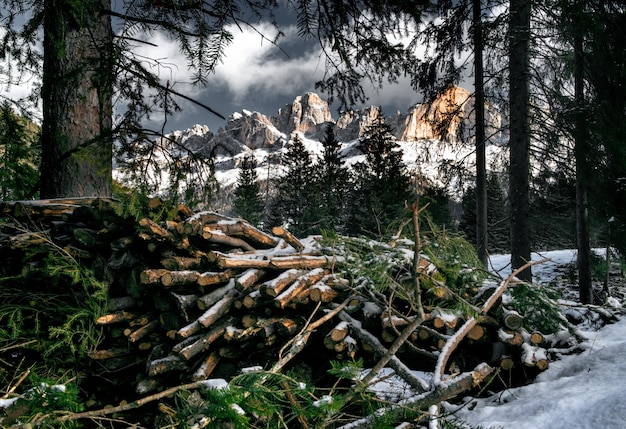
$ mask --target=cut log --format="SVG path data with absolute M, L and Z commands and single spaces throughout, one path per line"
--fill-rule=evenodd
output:
M 227 312 L 238 293 L 237 291 L 233 289 L 227 292 L 225 296 L 211 307 L 202 315 L 198 319 L 198 323 L 206 328 L 210 326 Z
M 184 361 L 177 355 L 168 355 L 166 357 L 154 360 L 148 363 L 148 373 L 150 377 L 152 377 L 163 374 L 167 372 L 174 371 L 180 371 L 186 369 L 186 365 Z
M 149 269 L 143 270 L 140 274 L 140 280 L 141 284 L 146 285 L 161 284 L 161 279 L 165 274 L 170 272 L 169 270 L 160 268 L 161 269 Z
M 154 320 L 132 332 L 128 337 L 129 342 L 133 343 L 138 341 L 143 338 L 158 327 L 158 321 Z
M 209 293 L 198 298 L 197 305 L 200 310 L 205 310 L 213 305 L 225 296 L 229 292 L 235 289 L 235 281 L 236 280 L 232 279 L 224 286 L 214 290 Z
M 161 276 L 161 284 L 165 287 L 171 287 L 185 285 L 195 284 L 199 277 L 199 272 L 191 270 L 186 271 L 169 271 L 165 273 Z
M 333 257 L 301 255 L 303 256 L 293 256 L 277 257 L 270 259 L 269 267 L 275 269 L 288 269 L 292 268 L 301 269 L 330 268 L 334 266 L 335 261 Z
M 523 344 L 524 340 L 522 334 L 518 332 L 514 331 L 506 330 L 502 328 L 498 330 L 498 336 L 499 340 L 509 345 L 515 346 L 519 346 Z
M 204 380 L 210 377 L 210 376 L 217 366 L 220 360 L 220 356 L 218 352 L 212 352 L 202 363 L 194 373 L 193 372 L 192 379 L 193 381 Z
M 275 299 L 276 306 L 283 308 L 293 299 L 307 288 L 321 279 L 328 272 L 321 268 L 316 268 L 299 277 L 295 282 L 279 295 Z
M 486 338 L 486 334 L 487 332 L 484 326 L 480 325 L 476 325 L 470 329 L 467 335 L 467 338 L 476 341 Z
M 218 223 L 213 223 L 209 225 L 204 225 L 214 229 L 221 230 L 225 235 L 240 237 L 244 239 L 252 244 L 256 244 L 262 248 L 271 248 L 278 245 L 278 240 L 274 237 L 263 232 L 247 222 L 243 220 L 238 220 L 234 221 L 222 221 Z
M 541 332 L 537 331 L 535 331 L 530 334 L 529 340 L 532 345 L 539 345 L 543 343 L 544 341 L 544 336 Z
M 335 290 L 323 282 L 319 282 L 312 286 L 310 292 L 310 296 L 311 300 L 315 302 L 320 302 L 327 303 L 336 301 L 340 293 Z
M 239 291 L 245 291 L 252 286 L 258 282 L 267 272 L 264 270 L 254 268 L 250 268 L 236 278 L 235 285 Z
M 199 274 L 196 281 L 199 286 L 208 286 L 228 281 L 230 278 L 234 276 L 234 272 L 230 270 L 215 272 L 204 272 Z
M 196 257 L 190 257 L 178 256 L 174 255 L 165 258 L 161 260 L 161 265 L 166 269 L 174 271 L 199 270 L 203 264 L 202 258 Z
M 273 279 L 265 282 L 261 285 L 260 290 L 263 295 L 273 298 L 279 295 L 284 289 L 295 281 L 298 277 L 302 276 L 305 272 L 304 270 L 288 269 Z
M 517 330 L 521 328 L 523 324 L 523 319 L 521 315 L 517 311 L 513 310 L 505 310 L 503 317 L 503 322 L 506 327 L 511 330 Z
M 305 247 L 300 240 L 299 240 L 292 234 L 286 229 L 278 226 L 272 227 L 272 233 L 281 238 L 290 245 L 298 252 L 303 251 Z
M 208 349 L 211 344 L 224 335 L 227 327 L 233 320 L 229 318 L 214 326 L 207 334 L 202 335 L 195 340 L 181 348 L 178 353 L 184 360 L 189 360 Z
M 205 226 L 201 235 L 203 239 L 213 243 L 225 245 L 234 248 L 239 248 L 245 251 L 254 251 L 255 249 L 248 243 L 244 240 L 240 238 L 227 235 L 222 231 L 213 229 L 209 226 Z
M 136 317 L 134 314 L 124 311 L 120 311 L 115 313 L 104 315 L 100 317 L 96 320 L 96 325 L 107 325 L 131 320 Z
M 336 342 L 340 341 L 344 339 L 348 336 L 349 332 L 349 325 L 346 321 L 342 321 L 333 328 L 330 332 L 330 337 Z
M 522 354 L 521 358 L 524 365 L 537 367 L 538 369 L 542 371 L 548 368 L 549 364 L 545 350 L 539 347 L 537 347 L 524 343 L 521 345 L 522 349 Z

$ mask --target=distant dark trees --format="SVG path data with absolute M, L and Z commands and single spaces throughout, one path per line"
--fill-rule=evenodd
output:
M 239 173 L 234 198 L 234 209 L 238 215 L 255 225 L 257 225 L 261 219 L 263 211 L 263 204 L 260 193 L 260 185 L 256 171 L 258 164 L 253 155 L 246 155 L 242 160 L 239 169 Z
M 366 235 L 377 237 L 389 236 L 388 228 L 397 220 L 402 218 L 406 205 L 412 203 L 415 198 L 411 188 L 411 179 L 402 158 L 402 153 L 389 125 L 385 123 L 381 112 L 365 130 L 360 140 L 359 148 L 365 154 L 365 161 L 357 163 L 353 166 L 354 174 L 354 185 L 348 202 L 346 222 L 346 229 L 349 234 Z
M 348 169 L 340 153 L 341 145 L 334 134 L 332 126 L 328 127 L 322 142 L 324 152 L 314 161 L 298 134 L 293 135 L 282 160 L 283 174 L 268 185 L 274 187 L 269 203 L 268 214 L 265 220 L 266 226 L 285 225 L 296 235 L 318 234 L 325 231 L 382 238 L 390 236 L 391 228 L 405 218 L 407 205 L 416 198 L 411 177 L 402 159 L 402 151 L 381 113 L 367 129 L 360 140 L 359 147 L 365 158 Z M 235 193 L 237 214 L 243 216 L 245 207 L 241 205 L 243 196 L 250 185 L 250 175 L 245 175 L 249 180 L 243 181 L 244 170 L 240 170 L 240 178 Z
M 38 195 L 39 172 L 38 168 L 39 160 L 39 151 L 37 146 L 39 141 L 39 132 L 38 127 L 27 119 L 15 113 L 9 104 L 5 102 L 0 107 L 0 200 L 11 200 L 30 199 Z

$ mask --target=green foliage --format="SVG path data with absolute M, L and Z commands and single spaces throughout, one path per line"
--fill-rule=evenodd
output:
M 354 187 L 349 196 L 346 224 L 346 232 L 351 235 L 365 235 L 376 238 L 389 237 L 393 234 L 387 229 L 406 215 L 405 203 L 414 199 L 410 177 L 402 160 L 402 153 L 392 133 L 389 125 L 385 123 L 381 112 L 365 131 L 360 140 L 360 149 L 365 155 L 366 161 L 354 165 Z
M 319 200 L 318 216 L 320 220 L 319 229 L 324 230 L 336 231 L 342 228 L 342 222 L 345 214 L 347 198 L 351 182 L 351 176 L 350 172 L 341 159 L 339 152 L 341 146 L 335 135 L 331 126 L 327 126 L 324 138 L 321 142 L 324 148 L 323 154 L 318 161 L 319 172 L 315 177 L 316 186 L 319 191 Z
M 246 155 L 241 162 L 235 195 L 234 205 L 235 211 L 239 216 L 255 225 L 259 223 L 263 209 L 260 193 L 260 188 L 256 171 L 258 165 L 256 159 L 251 155 Z
M 37 232 L 42 243 L 35 249 L 29 249 L 24 258 L 28 264 L 21 274 L 0 279 L 0 334 L 0 348 L 9 344 L 27 343 L 27 349 L 44 356 L 46 367 L 52 371 L 74 371 L 79 368 L 74 365 L 86 358 L 87 353 L 95 349 L 101 338 L 95 323 L 96 318 L 105 313 L 107 285 L 95 275 L 93 271 L 70 255 L 66 250 L 57 246 L 42 232 Z
M 298 134 L 294 134 L 283 159 L 286 170 L 285 174 L 278 179 L 276 185 L 276 196 L 270 204 L 270 212 L 268 222 L 270 226 L 281 225 L 286 225 L 295 236 L 305 236 L 319 230 L 319 219 L 317 215 L 317 190 L 312 179 L 315 173 L 310 153 L 306 149 L 302 140 Z
M 536 285 L 522 283 L 513 285 L 509 289 L 509 293 L 513 299 L 508 306 L 524 316 L 523 321 L 523 325 L 526 330 L 530 332 L 537 330 L 545 334 L 551 334 L 556 333 L 562 329 L 564 321 L 561 313 L 554 301 L 560 297 L 557 292 L 547 285 Z
M 39 128 L 27 119 L 16 115 L 6 101 L 0 108 L 0 200 L 12 200 L 29 199 L 37 196 L 37 186 L 39 179 L 38 167 L 39 163 Z

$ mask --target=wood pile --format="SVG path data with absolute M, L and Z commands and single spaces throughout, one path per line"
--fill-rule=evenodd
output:
M 27 248 L 41 245 L 45 240 L 65 249 L 80 262 L 92 267 L 109 285 L 108 312 L 94 321 L 102 330 L 102 343 L 88 354 L 93 363 L 89 371 L 102 373 L 113 385 L 133 387 L 134 395 L 121 388 L 118 399 L 141 396 L 179 384 L 212 378 L 230 378 L 245 367 L 257 366 L 276 372 L 289 365 L 307 366 L 318 380 L 325 379 L 330 361 L 363 358 L 367 366 L 386 358 L 389 366 L 415 390 L 424 392 L 453 375 L 473 374 L 472 387 L 496 367 L 530 377 L 549 366 L 547 348 L 555 346 L 539 332 L 525 332 L 522 315 L 504 308 L 499 299 L 509 281 L 494 286 L 480 303 L 472 304 L 470 311 L 463 314 L 448 296 L 437 300 L 431 296 L 423 316 L 392 291 L 387 294 L 376 292 L 366 280 L 345 275 L 345 254 L 324 247 L 316 236 L 300 239 L 276 226 L 269 234 L 242 220 L 210 212 L 195 213 L 181 205 L 172 220 L 156 221 L 147 216 L 137 220 L 119 217 L 113 211 L 114 201 L 85 199 L 6 203 L 0 205 L 3 222 L 0 251 L 5 276 L 17 271 Z M 403 268 L 406 288 L 415 286 L 412 270 L 425 279 L 438 269 L 423 256 L 412 269 L 410 257 Z M 440 373 L 429 383 L 416 377 L 411 369 Z M 160 201 L 151 202 L 155 213 L 160 209 Z

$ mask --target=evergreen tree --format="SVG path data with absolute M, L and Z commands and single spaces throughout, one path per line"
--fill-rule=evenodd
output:
M 338 231 L 342 223 L 346 205 L 346 200 L 350 187 L 350 172 L 344 164 L 339 152 L 341 148 L 340 143 L 337 139 L 331 125 L 329 125 L 326 130 L 325 136 L 321 142 L 324 148 L 323 154 L 319 159 L 316 186 L 318 190 L 319 204 L 319 226 L 320 230 Z
M 136 54 L 138 46 L 153 44 L 155 33 L 175 41 L 194 73 L 193 84 L 206 84 L 234 38 L 233 29 L 250 26 L 274 44 L 282 34 L 274 13 L 293 8 L 296 12 L 299 35 L 317 40 L 328 58 L 325 78 L 317 84 L 333 97 L 337 95 L 343 105 L 366 99 L 362 84 L 370 80 L 379 83 L 412 72 L 413 49 L 397 43 L 397 36 L 420 24 L 422 8 L 429 1 L 409 2 L 402 0 L 297 1 L 284 3 L 273 0 L 232 0 L 212 2 L 165 2 L 149 0 L 112 2 L 107 0 L 0 0 L 3 6 L 0 10 L 0 58 L 11 58 L 11 66 L 0 70 L 7 83 L 20 82 L 22 74 L 31 73 L 42 76 L 41 97 L 43 107 L 41 185 L 42 197 L 93 195 L 110 196 L 112 180 L 112 150 L 119 147 L 125 160 L 140 152 L 143 165 L 130 164 L 127 169 L 145 172 L 155 158 L 150 150 L 162 142 L 163 131 L 146 129 L 144 125 L 155 108 L 167 118 L 181 109 L 177 101 L 183 99 L 196 104 L 221 117 L 213 109 L 175 90 L 173 84 L 158 75 L 162 63 Z M 114 99 L 123 103 L 122 117 L 113 123 Z M 264 22 L 272 23 L 277 31 L 277 37 L 263 34 Z M 180 168 L 180 157 L 171 157 L 169 171 Z M 38 47 L 38 42 L 43 42 L 43 56 Z M 205 187 L 208 193 L 213 188 L 209 182 Z
M 15 114 L 6 101 L 0 108 L 0 200 L 9 200 L 30 199 L 37 195 L 37 186 L 39 179 L 39 173 L 37 167 L 39 160 L 39 153 L 36 144 L 39 138 L 37 126 L 26 119 Z
M 509 104 L 510 120 L 509 143 L 510 157 L 509 180 L 509 191 L 511 214 L 511 262 L 513 271 L 531 260 L 530 191 L 529 179 L 530 175 L 530 74 L 531 0 L 510 0 L 509 30 Z M 532 269 L 528 267 L 517 275 L 522 281 L 532 282 Z
M 383 237 L 388 236 L 389 227 L 396 221 L 402 219 L 405 213 L 405 204 L 410 203 L 414 197 L 411 185 L 411 179 L 402 160 L 402 152 L 397 143 L 389 125 L 385 123 L 383 115 L 380 111 L 378 116 L 374 119 L 371 125 L 366 128 L 360 140 L 360 149 L 365 155 L 365 162 L 360 162 L 354 165 L 354 186 L 349 196 L 346 224 L 346 229 L 349 234 L 363 234 L 375 237 Z
M 285 173 L 276 182 L 276 192 L 270 205 L 269 226 L 286 225 L 291 232 L 297 236 L 307 235 L 317 231 L 319 227 L 319 221 L 316 215 L 316 204 L 315 181 L 314 177 L 315 173 L 311 157 L 299 135 L 295 133 L 289 143 L 288 148 L 283 158 Z
M 234 194 L 235 194 L 234 207 L 237 214 L 248 221 L 255 225 L 260 221 L 263 209 L 260 193 L 260 188 L 256 171 L 258 165 L 256 160 L 253 155 L 246 155 L 243 159 L 240 166 L 237 184 Z

